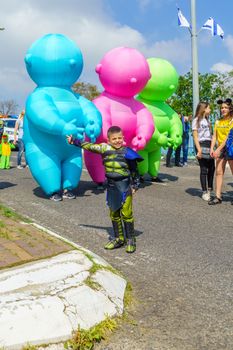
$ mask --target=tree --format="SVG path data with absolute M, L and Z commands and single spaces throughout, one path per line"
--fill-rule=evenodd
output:
M 75 92 L 81 95 L 82 96 L 86 97 L 87 99 L 92 101 L 95 98 L 100 95 L 100 91 L 99 93 L 97 86 L 89 83 L 82 82 L 78 82 L 74 84 L 72 88 L 74 92 Z
M 231 73 L 223 74 L 219 73 L 213 74 L 208 73 L 204 74 L 199 74 L 199 81 L 200 101 L 206 101 L 210 103 L 211 108 L 213 116 L 215 116 L 218 114 L 219 108 L 216 100 L 229 97 L 229 91 L 232 91 L 233 81 L 233 72 L 229 72 Z M 192 115 L 192 73 L 188 71 L 184 76 L 180 76 L 178 89 L 168 101 L 172 108 L 178 112 L 180 112 L 185 115 Z
M 4 101 L 0 101 L 0 114 L 4 115 L 8 115 L 17 114 L 18 105 L 17 104 L 14 100 L 6 100 Z

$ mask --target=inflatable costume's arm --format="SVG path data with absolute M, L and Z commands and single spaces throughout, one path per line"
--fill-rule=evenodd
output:
M 143 106 L 137 113 L 137 123 L 136 136 L 132 141 L 132 145 L 134 149 L 143 149 L 148 141 L 150 140 L 152 136 L 155 129 L 153 117 L 151 113 Z
M 177 113 L 175 111 L 172 115 L 171 120 L 170 137 L 171 137 L 173 141 L 173 146 L 175 150 L 182 142 L 182 138 L 183 130 L 182 123 Z
M 172 138 L 168 137 L 168 132 L 161 133 L 157 130 L 159 129 L 155 129 L 153 136 L 152 136 L 155 141 L 159 146 L 164 147 L 164 148 L 169 147 L 173 145 Z
M 45 91 L 39 90 L 32 93 L 29 97 L 26 104 L 26 114 L 29 121 L 33 124 L 40 130 L 49 134 L 58 135 L 62 135 L 66 136 L 67 135 L 72 134 L 76 135 L 77 131 L 77 128 L 74 123 L 71 122 L 67 123 L 63 120 L 50 95 L 48 95 Z
M 107 133 L 108 129 L 112 126 L 111 109 L 109 99 L 102 95 L 93 100 L 93 101 L 98 110 L 101 111 L 102 116 L 103 120 L 102 129 L 102 134 L 103 140 L 107 140 Z
M 86 136 L 90 138 L 91 142 L 95 142 L 96 139 L 99 135 L 101 131 L 102 125 L 102 119 L 101 114 L 92 102 L 91 102 L 85 98 L 77 94 L 75 95 L 78 99 L 83 112 L 83 121 L 84 131 L 86 135 Z

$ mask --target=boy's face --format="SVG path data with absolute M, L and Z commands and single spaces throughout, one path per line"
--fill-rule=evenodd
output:
M 122 132 L 118 132 L 110 134 L 107 140 L 108 140 L 108 144 L 109 144 L 115 148 L 116 149 L 118 149 L 122 147 L 124 139 L 123 136 Z

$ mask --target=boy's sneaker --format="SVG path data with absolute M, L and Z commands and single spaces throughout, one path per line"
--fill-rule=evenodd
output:
M 67 191 L 63 192 L 62 198 L 67 199 L 75 199 L 76 197 L 76 195 L 70 191 Z
M 133 239 L 128 239 L 126 245 L 126 252 L 129 253 L 134 253 L 136 250 L 136 242 L 135 238 L 131 238 Z
M 205 201 L 210 201 L 210 192 L 208 191 L 204 191 L 202 195 L 202 199 Z
M 50 200 L 52 200 L 56 202 L 58 201 L 62 201 L 62 198 L 60 194 L 58 193 L 54 193 L 50 198 Z
M 118 238 L 114 238 L 116 239 L 110 240 L 106 245 L 105 243 L 104 249 L 111 250 L 122 247 L 125 243 L 124 239 Z
M 19 165 L 18 164 L 17 169 L 21 169 L 19 170 L 23 169 L 23 166 Z

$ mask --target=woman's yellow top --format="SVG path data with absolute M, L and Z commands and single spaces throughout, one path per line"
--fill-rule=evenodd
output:
M 215 123 L 214 130 L 216 133 L 216 137 L 218 144 L 218 146 L 222 144 L 226 139 L 228 135 L 231 128 L 233 128 L 233 117 L 226 119 L 221 119 L 216 121 Z

